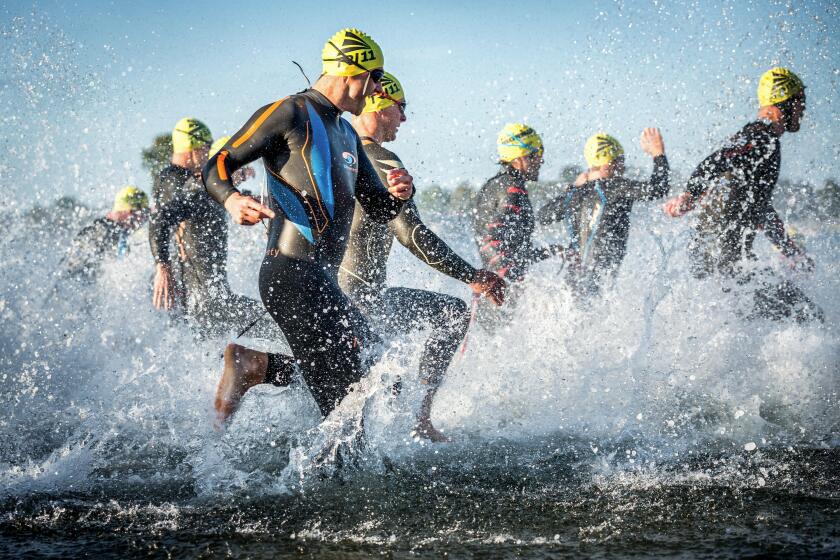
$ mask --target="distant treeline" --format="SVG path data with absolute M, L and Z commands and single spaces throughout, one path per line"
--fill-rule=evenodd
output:
M 781 179 L 774 193 L 774 205 L 781 215 L 796 220 L 816 220 L 835 222 L 840 216 L 840 188 L 836 179 L 828 179 L 820 186 L 801 181 Z M 477 186 L 464 182 L 451 189 L 446 189 L 436 184 L 421 185 L 416 195 L 417 204 L 421 210 L 446 215 L 469 216 L 474 208 Z M 539 208 L 551 199 L 561 194 L 565 189 L 584 170 L 578 165 L 565 165 L 556 180 L 533 182 L 529 188 L 530 197 L 535 208 Z M 142 166 L 149 173 L 151 184 L 163 168 L 169 165 L 172 153 L 171 134 L 163 133 L 156 136 L 150 146 L 141 151 Z M 84 211 L 88 208 L 72 196 L 63 196 L 47 206 L 36 205 L 26 212 L 26 217 L 37 222 L 55 220 L 55 216 Z M 685 181 L 672 171 L 672 194 L 676 194 Z M 631 177 L 644 177 L 643 170 L 629 167 L 626 174 Z M 148 191 L 149 185 L 138 185 Z M 102 204 L 109 204 L 110 200 Z

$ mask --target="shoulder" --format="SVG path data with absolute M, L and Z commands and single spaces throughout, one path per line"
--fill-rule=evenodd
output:
M 495 175 L 486 181 L 482 187 L 482 190 L 491 190 L 500 188 L 507 184 L 506 178 L 506 174 L 500 172 Z
M 253 133 L 258 129 L 267 121 L 275 125 L 288 122 L 292 120 L 298 115 L 306 115 L 304 102 L 300 94 L 287 96 L 269 103 L 265 104 L 257 109 L 249 121 L 251 127 L 247 128 L 247 133 Z M 244 137 L 250 137 L 250 134 L 245 133 Z
M 295 111 L 303 107 L 303 96 L 300 94 L 292 94 L 265 104 L 256 111 L 257 114 L 268 116 L 276 112 L 282 112 Z
M 78 231 L 75 237 L 77 241 L 82 241 L 91 240 L 103 236 L 109 231 L 111 222 L 104 217 L 100 217 L 95 220 Z
M 739 155 L 774 143 L 775 137 L 771 132 L 769 124 L 762 121 L 755 121 L 749 123 L 736 133 L 729 138 L 724 148 L 727 152 L 727 155 Z
M 190 175 L 190 170 L 174 164 L 171 164 L 163 169 L 158 176 L 159 180 L 167 180 L 169 181 L 179 179 L 186 180 Z

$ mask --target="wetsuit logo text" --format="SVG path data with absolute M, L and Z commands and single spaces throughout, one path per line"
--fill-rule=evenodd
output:
M 353 172 L 357 172 L 358 170 L 357 164 L 357 160 L 355 155 L 346 151 L 342 153 L 342 158 L 347 168 Z

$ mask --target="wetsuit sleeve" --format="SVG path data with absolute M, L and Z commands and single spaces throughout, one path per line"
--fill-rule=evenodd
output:
M 95 259 L 100 257 L 104 252 L 101 241 L 103 237 L 96 223 L 85 227 L 77 233 L 64 260 L 65 265 L 63 272 L 71 276 L 82 275 L 87 273 L 90 263 Z
M 179 223 L 190 218 L 198 206 L 198 197 L 205 195 L 199 191 L 193 191 L 184 196 L 173 199 L 168 203 L 157 209 L 155 219 L 150 221 L 149 230 L 150 246 L 152 255 L 156 263 L 168 264 L 170 260 L 169 248 L 172 232 Z
M 536 216 L 537 224 L 546 225 L 561 221 L 565 218 L 566 204 L 566 199 L 569 193 L 569 189 L 573 188 L 573 185 L 568 185 L 563 193 L 550 201 L 537 211 Z
M 295 122 L 295 103 L 287 97 L 274 103 L 260 108 L 230 140 L 221 150 L 210 159 L 204 168 L 202 176 L 205 188 L 212 198 L 223 205 L 229 196 L 238 191 L 233 185 L 232 174 L 237 170 L 261 157 L 281 151 L 289 151 L 286 135 Z
M 669 188 L 669 182 L 670 170 L 666 155 L 663 155 L 654 157 L 654 167 L 649 181 L 629 181 L 631 197 L 635 200 L 655 200 L 663 197 L 668 194 Z
M 689 178 L 686 190 L 696 199 L 700 198 L 713 181 L 728 172 L 748 166 L 767 155 L 768 147 L 766 142 L 760 142 L 753 139 L 743 131 L 732 137 L 725 147 L 713 153 L 701 162 Z
M 773 206 L 768 205 L 765 215 L 765 219 L 763 227 L 764 233 L 773 244 L 787 257 L 792 257 L 800 253 L 800 248 L 788 237 L 783 221 Z
M 497 194 L 497 205 L 495 211 L 486 227 L 488 232 L 487 238 L 480 250 L 483 254 L 489 268 L 501 276 L 516 279 L 520 278 L 524 273 L 522 266 L 515 257 L 516 250 L 529 240 L 524 225 L 525 220 L 520 211 L 526 203 L 527 191 L 512 183 L 502 183 Z
M 361 141 L 357 137 L 357 151 L 359 163 L 355 194 L 356 198 L 368 216 L 374 221 L 380 223 L 386 223 L 393 220 L 399 213 L 406 202 L 395 197 L 390 194 L 375 170 L 364 150 Z
M 529 257 L 530 263 L 536 263 L 553 257 L 557 255 L 566 255 L 566 247 L 560 244 L 552 244 L 544 247 L 533 248 Z
M 413 201 L 408 201 L 398 216 L 388 224 L 390 228 L 399 242 L 418 258 L 440 272 L 465 283 L 474 282 L 477 270 L 459 256 L 440 238 L 422 222 L 418 211 Z

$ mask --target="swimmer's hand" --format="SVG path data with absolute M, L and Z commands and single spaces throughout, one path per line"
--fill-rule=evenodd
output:
M 787 263 L 791 270 L 799 272 L 812 273 L 815 268 L 815 263 L 811 257 L 803 252 L 794 256 L 786 258 Z
M 692 194 L 688 192 L 685 192 L 666 201 L 663 205 L 663 209 L 666 215 L 673 218 L 680 217 L 694 208 L 695 200 Z
M 641 134 L 640 143 L 644 152 L 654 158 L 665 154 L 664 141 L 658 128 L 645 128 Z
M 498 275 L 490 271 L 482 269 L 478 270 L 474 281 L 469 284 L 474 293 L 484 295 L 497 306 L 501 306 L 504 301 L 505 293 L 507 286 L 506 282 Z
M 404 168 L 394 169 L 389 171 L 387 176 L 388 190 L 391 195 L 402 200 L 408 200 L 412 196 L 414 188 L 413 185 L 413 178 Z
M 780 248 L 784 259 L 788 267 L 793 271 L 809 273 L 813 272 L 815 268 L 814 260 L 807 254 L 803 248 L 792 240 L 788 239 L 787 244 Z
M 170 310 L 174 305 L 174 292 L 170 265 L 165 263 L 157 263 L 153 290 L 153 304 L 156 309 L 161 309 Z
M 271 209 L 265 206 L 255 199 L 237 192 L 235 192 L 227 198 L 224 205 L 226 210 L 230 213 L 233 219 L 237 224 L 244 225 L 255 225 L 265 218 L 274 218 L 275 214 Z

